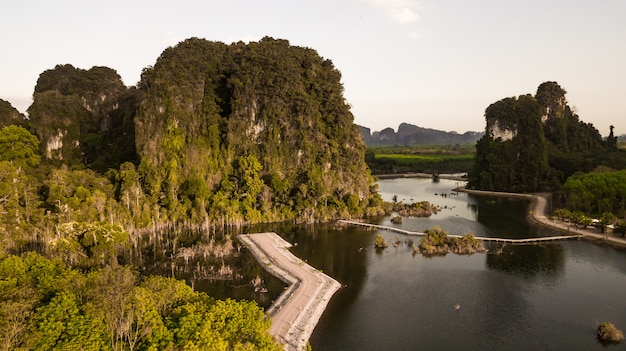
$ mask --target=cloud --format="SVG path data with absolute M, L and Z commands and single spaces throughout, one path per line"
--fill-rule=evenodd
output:
M 359 0 L 361 1 L 375 6 L 384 9 L 393 22 L 397 23 L 402 25 L 419 21 L 419 16 L 414 9 L 418 3 L 416 1 L 406 0 Z
M 410 9 L 406 7 L 400 7 L 396 8 L 392 8 L 388 10 L 391 17 L 393 21 L 402 24 L 404 24 L 419 21 L 419 16 L 415 12 Z
M 416 31 L 409 31 L 411 32 L 407 32 L 406 35 L 407 38 L 412 40 L 416 40 L 420 39 L 421 36 L 420 32 Z

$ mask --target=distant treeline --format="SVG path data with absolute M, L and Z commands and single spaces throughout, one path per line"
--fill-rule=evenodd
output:
M 418 173 L 441 174 L 467 173 L 473 165 L 474 159 L 475 149 L 474 145 L 422 145 L 424 146 L 368 147 L 364 158 L 374 175 L 389 174 Z

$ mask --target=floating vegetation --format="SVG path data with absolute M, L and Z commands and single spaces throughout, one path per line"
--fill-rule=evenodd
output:
M 623 332 L 616 327 L 616 326 L 609 322 L 604 322 L 598 326 L 597 335 L 598 339 L 603 342 L 617 343 L 622 341 L 624 338 Z
M 439 213 L 440 209 L 436 206 L 427 201 L 421 201 L 408 204 L 400 202 L 392 204 L 392 211 L 398 214 L 398 216 L 405 217 L 429 217 L 433 214 Z
M 480 239 L 476 239 L 472 233 L 469 233 L 461 237 L 450 237 L 440 226 L 436 226 L 425 231 L 425 235 L 420 238 L 419 247 L 421 253 L 428 256 L 439 255 L 444 255 L 450 252 L 457 254 L 471 254 L 479 252 L 485 252 L 484 242 Z
M 392 218 L 391 221 L 394 224 L 402 224 L 402 220 L 403 221 L 401 216 L 396 216 Z
M 378 249 L 382 250 L 388 247 L 388 243 L 387 242 L 381 234 L 378 234 L 375 239 L 374 242 L 374 246 L 377 250 Z

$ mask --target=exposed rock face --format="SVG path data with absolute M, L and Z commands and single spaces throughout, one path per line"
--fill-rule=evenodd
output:
M 309 222 L 374 214 L 382 210 L 380 196 L 370 187 L 373 181 L 364 159 L 365 147 L 344 97 L 340 73 L 329 60 L 323 59 L 313 49 L 291 46 L 288 41 L 269 38 L 248 44 L 238 43 L 230 45 L 192 38 L 164 51 L 153 66 L 146 67 L 136 87 L 125 87 L 116 71 L 105 67 L 96 67 L 86 70 L 60 65 L 41 74 L 34 92 L 34 101 L 28 110 L 34 131 L 41 141 L 42 153 L 50 165 L 84 166 L 102 174 L 113 168 L 108 175 L 122 182 L 127 195 L 132 193 L 134 199 L 133 216 L 142 216 L 141 224 L 185 220 L 225 225 L 293 219 Z M 132 209 L 126 196 L 127 211 Z
M 41 140 L 47 158 L 54 160 L 63 160 L 68 163 L 82 163 L 85 151 L 83 143 L 89 143 L 89 135 L 106 132 L 111 126 L 111 116 L 118 107 L 120 96 L 128 90 L 123 84 L 120 77 L 114 70 L 104 67 L 94 67 L 89 70 L 77 69 L 70 65 L 58 65 L 53 69 L 45 71 L 40 75 L 34 94 L 34 101 L 28 110 L 30 119 L 34 129 Z
M 569 107 L 565 98 L 565 91 L 555 82 L 545 82 L 540 85 L 535 96 L 529 94 L 505 98 L 488 106 L 485 112 L 486 126 L 486 135 L 478 141 L 474 167 L 469 176 L 469 186 L 477 189 L 520 192 L 544 191 L 558 188 L 572 173 L 580 171 L 591 171 L 602 159 L 599 155 L 611 150 L 609 143 L 617 151 L 616 141 L 605 142 L 593 125 L 580 121 L 578 117 Z
M 544 82 L 538 87 L 537 92 L 534 98 L 543 110 L 540 119 L 543 124 L 552 125 L 558 124 L 559 120 L 563 120 L 566 113 L 567 106 L 567 102 L 565 97 L 566 91 L 559 86 L 556 82 Z M 489 134 L 495 139 L 499 138 L 503 141 L 511 140 L 519 133 L 519 118 L 516 120 L 510 118 L 514 109 L 511 98 L 501 100 L 500 106 L 490 106 L 492 113 L 486 113 L 487 124 L 486 129 Z
M 490 134 L 492 138 L 496 139 L 500 138 L 503 141 L 512 140 L 517 134 L 517 129 L 501 129 L 498 123 L 494 123 L 491 127 L 488 127 L 489 133 Z
M 58 65 L 53 69 L 42 72 L 35 88 L 33 104 L 28 109 L 31 125 L 42 142 L 43 152 L 47 159 L 68 164 L 91 164 L 104 157 L 110 160 L 118 158 L 132 159 L 134 155 L 134 133 L 132 120 L 137 101 L 135 89 L 127 89 L 115 70 L 105 67 L 94 67 L 88 70 L 79 69 L 69 65 Z M 128 152 L 121 149 L 130 149 Z M 116 163 L 122 162 L 116 159 Z
M 201 182 L 213 193 L 224 192 L 224 196 L 250 199 L 250 202 L 295 196 L 315 202 L 322 198 L 342 203 L 352 194 L 357 202 L 369 198 L 371 177 L 364 161 L 364 145 L 344 97 L 339 73 L 329 60 L 324 60 L 312 49 L 291 46 L 287 41 L 265 38 L 258 43 L 228 45 L 192 38 L 164 51 L 153 67 L 144 71 L 140 87 L 145 97 L 135 123 L 137 149 L 146 178 L 154 180 L 154 192 L 174 203 L 181 190 L 174 184 Z M 252 179 L 258 176 L 266 180 L 255 185 Z

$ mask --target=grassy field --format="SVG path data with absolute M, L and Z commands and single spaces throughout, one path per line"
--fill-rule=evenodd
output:
M 473 163 L 475 151 L 474 145 L 421 145 L 417 146 L 379 147 L 368 148 L 366 155 L 366 161 L 374 174 L 424 173 L 463 173 L 468 172 Z

